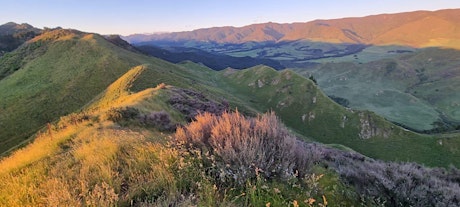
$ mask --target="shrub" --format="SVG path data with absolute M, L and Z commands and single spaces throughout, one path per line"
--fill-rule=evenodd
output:
M 127 107 L 123 108 L 112 108 L 106 113 L 107 117 L 107 119 L 113 121 L 113 122 L 117 122 L 126 121 L 134 119 L 139 116 L 140 113 L 138 109 L 131 107 Z
M 317 80 L 312 76 L 314 75 L 310 75 L 309 78 L 315 85 L 319 85 L 317 83 Z
M 265 114 L 256 118 L 246 118 L 238 112 L 232 113 L 224 112 L 220 117 L 209 113 L 200 114 L 195 118 L 196 120 L 184 128 L 178 128 L 175 136 L 178 146 L 186 149 L 194 153 L 203 160 L 203 164 L 210 174 L 220 183 L 228 186 L 237 185 L 241 186 L 247 181 L 255 178 L 260 175 L 268 179 L 273 178 L 287 178 L 298 173 L 301 175 L 305 174 L 310 164 L 309 156 L 303 142 L 297 140 L 294 136 L 290 135 L 287 129 L 281 125 L 274 113 Z
M 320 155 L 320 160 L 337 171 L 344 180 L 355 187 L 358 192 L 365 197 L 370 198 L 374 198 L 374 201 L 381 201 L 387 206 L 460 206 L 460 171 L 454 168 L 448 170 L 441 168 L 429 168 L 413 163 L 406 163 L 386 162 L 372 159 L 353 152 L 346 152 L 335 149 L 327 148 L 317 145 L 310 145 L 316 155 Z
M 179 111 L 186 116 L 186 120 L 190 121 L 196 116 L 201 113 L 208 112 L 208 113 L 220 115 L 225 111 L 229 109 L 229 105 L 227 101 L 224 100 L 220 103 L 211 100 L 206 97 L 201 93 L 192 90 L 186 89 L 173 89 L 174 94 L 173 94 L 168 101 L 172 106 L 174 108 Z
M 333 95 L 329 95 L 331 96 L 327 96 L 335 102 L 345 107 L 349 107 L 350 102 L 348 102 L 350 101 L 344 98 L 340 97 L 338 97 Z
M 72 113 L 66 116 L 61 117 L 57 125 L 57 126 L 59 129 L 63 129 L 69 126 L 70 125 L 76 125 L 84 121 L 86 121 L 90 119 L 91 118 L 90 115 L 84 112 L 79 112 L 81 113 Z
M 150 114 L 142 116 L 141 121 L 144 125 L 155 127 L 161 131 L 171 131 L 175 130 L 176 126 L 171 123 L 171 119 L 169 114 L 168 113 L 164 111 L 159 111 L 161 112 L 151 112 Z

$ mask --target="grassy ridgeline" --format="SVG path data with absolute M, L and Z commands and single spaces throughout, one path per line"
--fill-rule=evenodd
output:
M 10 71 L 8 76 L 0 80 L 0 128 L 5 129 L 0 131 L 0 152 L 4 152 L 21 143 L 47 123 L 53 122 L 62 116 L 79 110 L 103 91 L 112 83 L 134 66 L 151 63 L 158 73 L 162 73 L 169 69 L 173 70 L 178 67 L 163 61 L 125 50 L 105 40 L 102 36 L 66 30 L 54 30 L 37 37 L 10 54 L 1 59 L 0 71 Z M 17 62 L 18 68 L 10 68 L 9 61 Z M 178 80 L 173 76 L 162 76 L 169 80 Z M 157 77 L 158 83 L 168 81 Z M 156 84 L 153 80 L 150 84 Z

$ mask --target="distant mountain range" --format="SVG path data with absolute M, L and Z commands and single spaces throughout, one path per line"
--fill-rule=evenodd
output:
M 460 129 L 460 115 L 459 111 L 460 97 L 457 93 L 459 80 L 458 66 L 460 61 L 458 50 L 460 46 L 460 8 L 435 11 L 418 11 L 394 14 L 384 14 L 362 17 L 327 20 L 317 20 L 305 23 L 281 24 L 271 23 L 251 25 L 243 27 L 220 27 L 165 34 L 139 35 L 132 35 L 124 38 L 147 54 L 176 63 L 187 60 L 202 64 L 215 70 L 221 70 L 227 67 L 238 69 L 261 64 L 278 69 L 292 69 L 307 77 L 314 76 L 321 88 L 329 95 L 347 103 L 347 107 L 370 110 L 394 122 L 416 131 L 433 133 Z M 251 62 L 242 58 L 254 60 Z
M 154 41 L 187 41 L 191 40 L 221 43 L 242 43 L 254 41 L 259 42 L 269 41 L 274 42 L 300 40 L 308 40 L 321 42 L 344 43 L 352 43 L 382 45 L 402 45 L 416 47 L 436 46 L 460 49 L 460 13 L 460 9 L 447 9 L 436 11 L 420 11 L 392 14 L 382 14 L 363 17 L 336 19 L 330 20 L 316 20 L 311 22 L 286 24 L 271 23 L 257 24 L 241 27 L 219 27 L 202 29 L 186 32 L 180 32 L 144 35 L 142 34 L 136 34 L 124 37 L 127 40 L 132 43 L 136 43 Z

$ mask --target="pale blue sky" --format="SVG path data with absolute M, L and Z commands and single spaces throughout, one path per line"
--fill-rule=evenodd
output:
M 89 32 L 94 32 L 104 34 L 122 34 L 182 31 L 187 31 L 200 28 L 219 26 L 242 26 L 256 23 L 273 22 L 284 23 L 305 22 L 317 19 L 329 19 L 347 17 L 357 17 L 383 13 L 394 13 L 419 10 L 435 10 L 451 8 L 460 8 L 460 0 L 327 0 L 196 0 L 100 0 L 0 0 L 0 24 L 12 21 L 19 23 L 28 23 L 40 28 L 60 26 L 64 28 L 71 28 Z

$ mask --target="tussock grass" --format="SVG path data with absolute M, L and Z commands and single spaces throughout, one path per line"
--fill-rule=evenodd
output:
M 149 133 L 145 132 L 137 132 L 124 129 L 116 129 L 110 122 L 106 122 L 102 125 L 96 126 L 89 126 L 82 124 L 61 129 L 52 136 L 41 136 L 32 144 L 8 158 L 4 159 L 0 164 L 2 170 L 1 177 L 9 182 L 0 183 L 0 206 L 79 206 L 83 205 L 98 206 L 127 205 L 132 202 L 141 202 L 152 197 L 170 196 L 174 197 L 177 193 L 172 172 L 167 168 L 176 157 L 175 153 L 160 144 L 155 144 Z M 39 157 L 34 159 L 28 158 L 36 155 Z M 72 138 L 68 140 L 69 134 L 73 134 Z M 16 193 L 11 194 L 12 190 Z
M 77 133 L 79 129 L 75 126 L 71 126 L 63 130 L 55 131 L 54 130 L 50 131 L 43 132 L 37 136 L 36 140 L 32 143 L 25 147 L 17 150 L 11 155 L 1 160 L 0 174 L 9 173 L 41 160 L 45 158 L 53 155 L 60 146 L 62 144 L 70 139 Z

